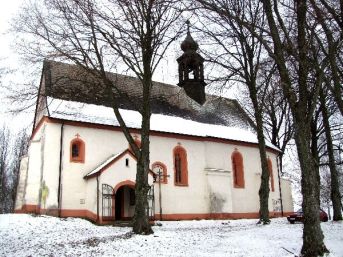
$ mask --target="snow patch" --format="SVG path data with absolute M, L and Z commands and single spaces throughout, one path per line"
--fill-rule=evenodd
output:
M 257 220 L 211 220 L 189 221 L 161 221 L 162 226 L 153 226 L 154 234 L 147 236 L 133 235 L 130 228 L 106 226 L 97 226 L 83 219 L 73 218 L 62 219 L 46 216 L 33 216 L 25 214 L 1 214 L 0 219 L 0 256 L 9 257 L 44 256 L 102 256 L 106 257 L 115 256 L 203 256 L 220 257 L 224 256 L 239 257 L 293 257 L 299 254 L 302 246 L 302 224 L 289 224 L 285 218 L 272 219 L 271 225 L 256 225 Z M 325 237 L 325 243 L 331 253 L 327 256 L 334 257 L 343 257 L 343 223 L 330 221 L 321 224 Z M 289 253 L 286 249 L 294 254 Z

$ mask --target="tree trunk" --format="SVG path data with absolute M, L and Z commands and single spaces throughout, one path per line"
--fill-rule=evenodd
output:
M 309 141 L 310 136 L 305 122 L 299 121 L 300 117 L 297 117 L 297 121 L 295 127 L 295 139 L 298 151 L 299 160 L 302 172 L 302 177 L 301 182 L 302 188 L 303 202 L 302 206 L 304 214 L 303 244 L 301 252 L 304 257 L 308 257 L 321 256 L 328 251 L 323 242 L 324 236 L 320 227 L 319 210 L 319 183 L 317 171 L 315 165 L 315 161 L 312 156 L 311 153 Z
M 321 108 L 326 138 L 327 144 L 327 149 L 329 160 L 329 165 L 331 177 L 331 198 L 333 206 L 333 220 L 335 221 L 342 220 L 342 215 L 341 208 L 342 210 L 341 195 L 339 189 L 338 173 L 336 167 L 334 153 L 332 138 L 330 128 L 329 118 L 328 111 L 326 107 L 326 104 L 325 97 L 322 91 L 321 90 L 320 96 Z
M 261 175 L 261 182 L 259 191 L 260 209 L 259 213 L 260 217 L 259 223 L 268 224 L 270 223 L 268 202 L 270 189 L 269 188 L 269 173 L 267 159 L 265 141 L 263 130 L 263 124 L 262 111 L 258 104 L 256 86 L 253 81 L 248 85 L 249 89 L 250 97 L 252 101 L 254 109 L 255 118 L 257 127 L 257 133 L 259 150 L 261 165 L 262 174 Z
M 304 220 L 303 239 L 303 244 L 301 252 L 304 257 L 310 257 L 321 256 L 328 251 L 324 244 L 324 237 L 320 226 L 319 213 L 319 186 L 313 161 L 310 148 L 310 127 L 309 122 L 312 115 L 308 106 L 310 97 L 312 106 L 317 99 L 316 96 L 309 96 L 307 91 L 308 61 L 307 55 L 308 47 L 306 39 L 306 20 L 307 8 L 305 0 L 300 0 L 295 2 L 296 18 L 298 29 L 297 45 L 299 64 L 298 71 L 298 92 L 293 91 L 290 72 L 287 67 L 284 54 L 285 50 L 281 40 L 279 31 L 273 15 L 273 8 L 270 0 L 262 0 L 263 4 L 274 45 L 274 53 L 273 57 L 277 65 L 282 83 L 283 93 L 290 105 L 293 117 L 295 132 L 295 140 L 302 174 L 302 178 L 301 182 L 302 186 Z
M 150 123 L 150 113 L 147 119 L 143 117 L 141 134 L 142 140 L 140 153 L 137 162 L 136 184 L 135 191 L 136 199 L 134 216 L 133 219 L 133 232 L 137 234 L 145 234 L 145 235 L 153 233 L 149 222 L 148 209 L 148 204 L 147 195 L 149 191 L 150 187 L 148 183 L 148 177 L 150 161 L 149 145 L 150 145 L 149 137 Z
M 153 232 L 150 226 L 148 212 L 147 214 L 148 206 L 147 195 L 150 188 L 148 182 L 148 168 L 146 168 L 148 160 L 145 158 L 149 158 L 149 153 L 148 156 L 141 154 L 137 162 L 136 184 L 135 191 L 136 200 L 135 207 L 135 211 L 133 219 L 133 232 L 137 234 L 142 234 L 146 235 L 154 233 Z M 141 152 L 144 152 L 143 148 Z
M 153 232 L 149 222 L 147 193 L 148 194 L 150 187 L 148 183 L 148 178 L 150 162 L 150 119 L 151 115 L 150 100 L 150 93 L 152 86 L 151 58 L 152 54 L 151 45 L 151 38 L 147 36 L 145 43 L 146 43 L 143 47 L 143 67 L 144 69 L 142 81 L 143 91 L 143 103 L 141 112 L 142 116 L 141 137 L 141 147 L 139 157 L 137 162 L 136 185 L 135 191 L 136 199 L 135 211 L 133 221 L 133 232 L 137 234 L 152 234 Z M 147 25 L 148 33 L 149 31 L 149 25 Z

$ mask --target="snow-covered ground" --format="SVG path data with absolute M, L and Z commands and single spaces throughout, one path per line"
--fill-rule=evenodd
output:
M 24 214 L 7 214 L 0 216 L 0 256 L 8 257 L 75 256 L 188 256 L 219 256 L 270 257 L 295 256 L 284 249 L 299 254 L 302 243 L 302 224 L 289 224 L 285 218 L 273 219 L 271 224 L 266 226 L 256 224 L 256 220 L 235 220 L 215 221 L 211 220 L 172 222 L 162 222 L 162 226 L 154 226 L 154 234 L 147 236 L 132 235 L 130 228 L 123 228 L 107 226 L 97 226 L 85 220 L 73 218 L 62 219 L 45 216 L 36 217 Z M 330 221 L 321 225 L 325 235 L 325 243 L 331 252 L 330 257 L 343 257 L 343 223 Z

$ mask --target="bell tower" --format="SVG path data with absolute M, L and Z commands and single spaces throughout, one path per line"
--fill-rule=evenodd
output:
M 179 80 L 178 86 L 183 87 L 187 95 L 191 98 L 197 102 L 202 105 L 206 100 L 205 93 L 205 89 L 206 83 L 204 82 L 203 65 L 204 60 L 202 56 L 196 52 L 199 47 L 192 37 L 190 33 L 190 23 L 191 22 L 187 21 L 187 36 L 181 44 L 181 48 L 184 53 L 177 60 L 178 64 Z

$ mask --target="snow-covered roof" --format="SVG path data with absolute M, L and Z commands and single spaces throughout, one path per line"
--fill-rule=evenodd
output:
M 227 126 L 213 124 L 203 123 L 179 117 L 160 114 L 152 114 L 150 123 L 152 131 L 172 133 L 202 137 L 211 137 L 251 143 L 258 143 L 256 132 L 253 129 Z M 68 120 L 93 123 L 105 125 L 120 126 L 113 112 L 112 108 L 108 107 L 71 101 L 69 101 L 48 97 L 47 101 L 49 117 Z M 124 120 L 129 128 L 140 129 L 142 118 L 139 112 L 130 110 L 120 109 L 120 112 Z M 267 142 L 267 146 L 275 150 L 279 150 L 269 142 Z
M 39 94 L 44 97 L 45 96 L 70 101 L 79 102 L 101 106 L 112 107 L 113 99 L 119 108 L 127 110 L 141 110 L 142 102 L 143 89 L 141 81 L 137 78 L 109 72 L 105 74 L 112 84 L 112 94 L 110 98 L 108 91 L 101 80 L 97 78 L 90 72 L 78 66 L 52 61 L 44 61 L 43 72 L 43 78 Z M 235 127 L 254 128 L 254 124 L 241 107 L 236 100 L 213 95 L 206 95 L 206 101 L 202 106 L 188 96 L 183 88 L 173 85 L 153 81 L 150 96 L 150 106 L 152 113 L 178 117 L 202 123 L 214 124 Z

